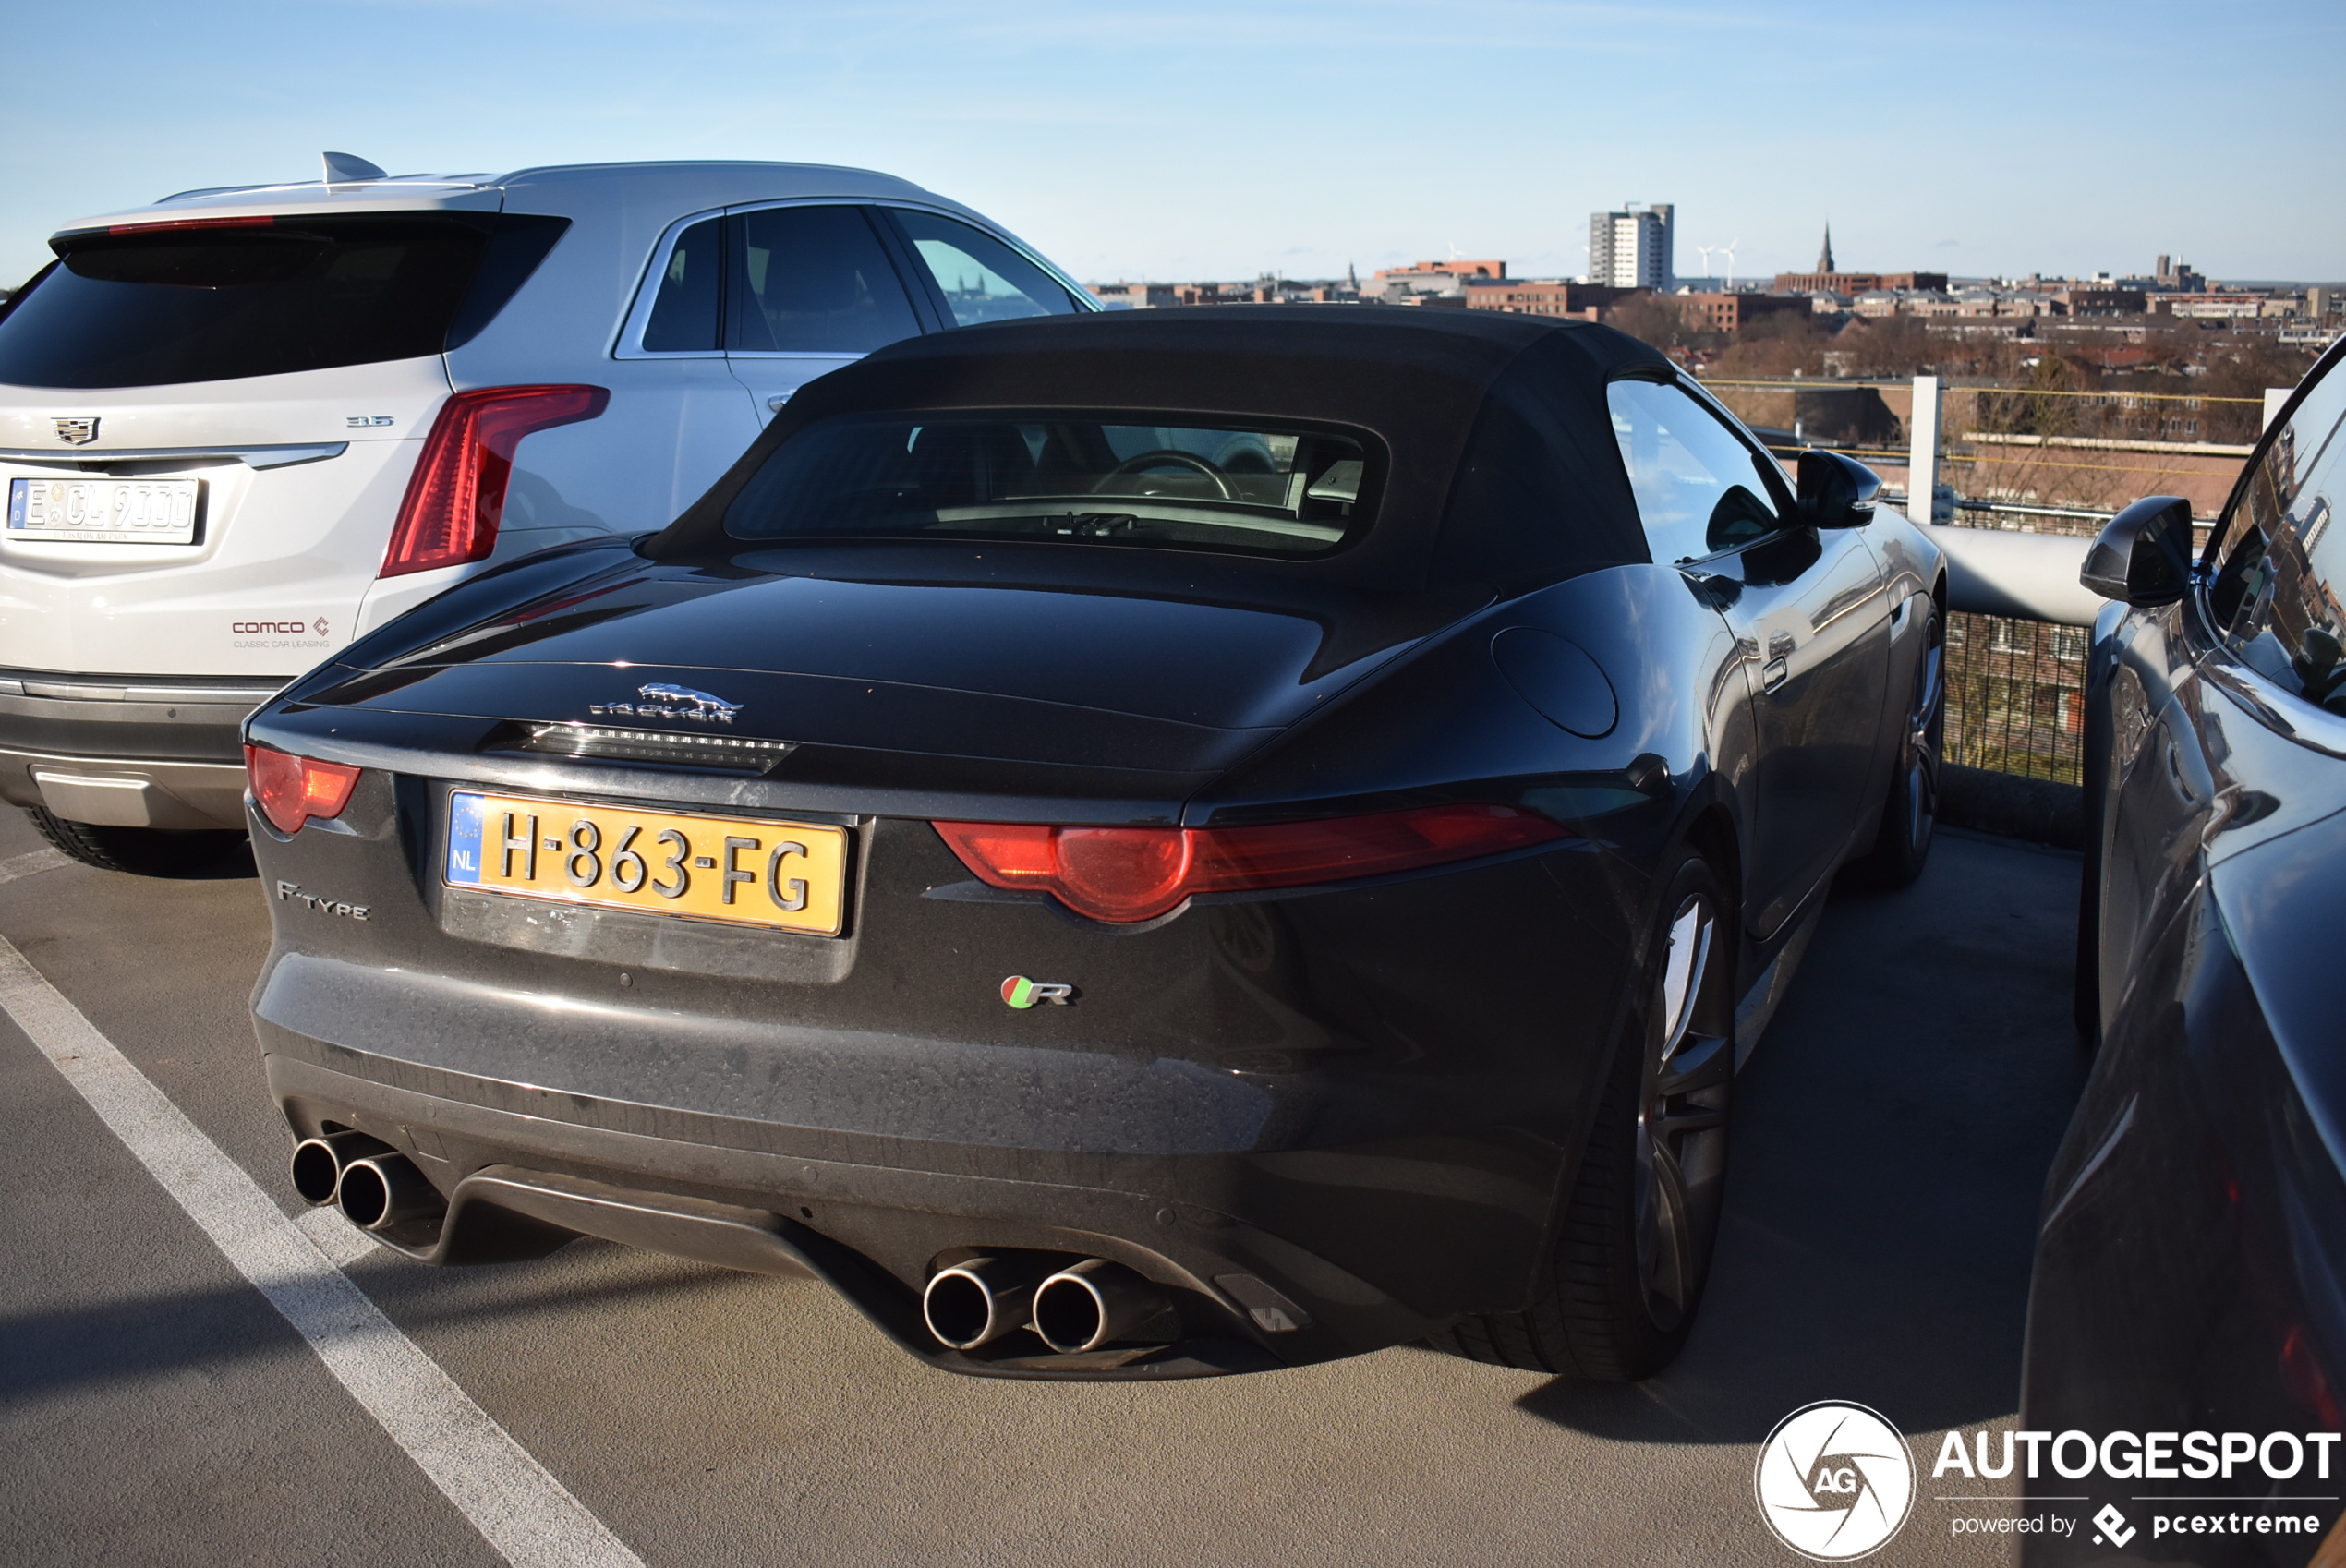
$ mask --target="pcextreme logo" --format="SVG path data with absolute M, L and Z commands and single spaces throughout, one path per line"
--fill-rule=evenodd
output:
M 1755 1473 L 1755 1493 L 1762 1519 L 1787 1548 L 1811 1560 L 1835 1562 L 1865 1557 L 1893 1538 L 1908 1518 L 1916 1491 L 1915 1465 L 1905 1438 L 1886 1417 L 1867 1406 L 1844 1402 L 1818 1402 L 1796 1410 L 1781 1421 L 1763 1443 Z

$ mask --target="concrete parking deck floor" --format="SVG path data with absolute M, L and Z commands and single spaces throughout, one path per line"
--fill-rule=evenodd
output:
M 1484 1368 L 1410 1347 L 1309 1370 L 1169 1385 L 1049 1385 L 963 1381 L 911 1363 L 816 1284 L 740 1275 L 586 1242 L 531 1265 L 433 1272 L 378 1252 L 350 1272 L 390 1317 L 652 1568 L 733 1563 L 1793 1563 L 1760 1526 L 1750 1485 L 1759 1442 L 1784 1414 L 1820 1398 L 1864 1401 L 1905 1429 L 1921 1467 L 1916 1513 L 1880 1563 L 2002 1562 L 1995 1539 L 1951 1535 L 1952 1517 L 1989 1509 L 1937 1502 L 1928 1471 L 1942 1429 L 2005 1424 L 2014 1408 L 2038 1188 L 2084 1075 L 2067 1012 L 2077 860 L 2006 841 L 1947 834 L 1921 884 L 1893 896 L 1839 892 L 1775 1024 L 1739 1080 L 1728 1207 L 1715 1277 L 1688 1351 L 1667 1374 L 1639 1388 L 1592 1387 Z M 0 1019 L 0 1562 L 53 1563 L 486 1564 L 499 1560 L 15 1029 Z M 283 1132 L 263 1090 L 244 1007 L 266 940 L 266 913 L 251 879 L 153 882 L 67 866 L 0 885 L 0 932 L 289 1212 Z M 0 813 L 0 860 L 39 847 L 18 813 Z

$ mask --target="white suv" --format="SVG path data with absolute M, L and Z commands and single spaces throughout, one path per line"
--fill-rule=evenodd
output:
M 330 153 L 320 183 L 190 192 L 66 227 L 51 242 L 59 258 L 0 308 L 0 790 L 63 850 L 94 865 L 162 872 L 219 854 L 242 833 L 240 720 L 282 684 L 365 632 L 495 562 L 585 536 L 661 527 L 713 481 L 800 384 L 891 341 L 986 320 L 1097 308 L 1084 290 L 978 214 L 894 177 L 845 168 L 760 163 L 648 163 L 536 168 L 502 175 L 387 175 L 361 161 Z

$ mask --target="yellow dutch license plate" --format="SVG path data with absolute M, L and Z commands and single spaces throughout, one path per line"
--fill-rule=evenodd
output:
M 452 792 L 444 880 L 450 887 L 835 936 L 841 932 L 848 832 L 833 826 L 667 813 L 460 790 Z

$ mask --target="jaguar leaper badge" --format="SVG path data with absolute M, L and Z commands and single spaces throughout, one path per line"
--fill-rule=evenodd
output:
M 100 421 L 98 416 L 82 417 L 56 417 L 54 421 L 56 437 L 62 442 L 72 445 L 89 444 L 97 438 Z
M 1076 990 L 1071 984 L 1035 982 L 1019 974 L 1005 978 L 999 988 L 1003 1001 L 1012 1008 L 1023 1010 L 1040 1004 L 1061 1006 L 1071 1005 Z
M 668 682 L 649 682 L 638 688 L 639 702 L 590 705 L 589 713 L 598 716 L 658 717 L 731 724 L 743 706 L 701 691 Z

